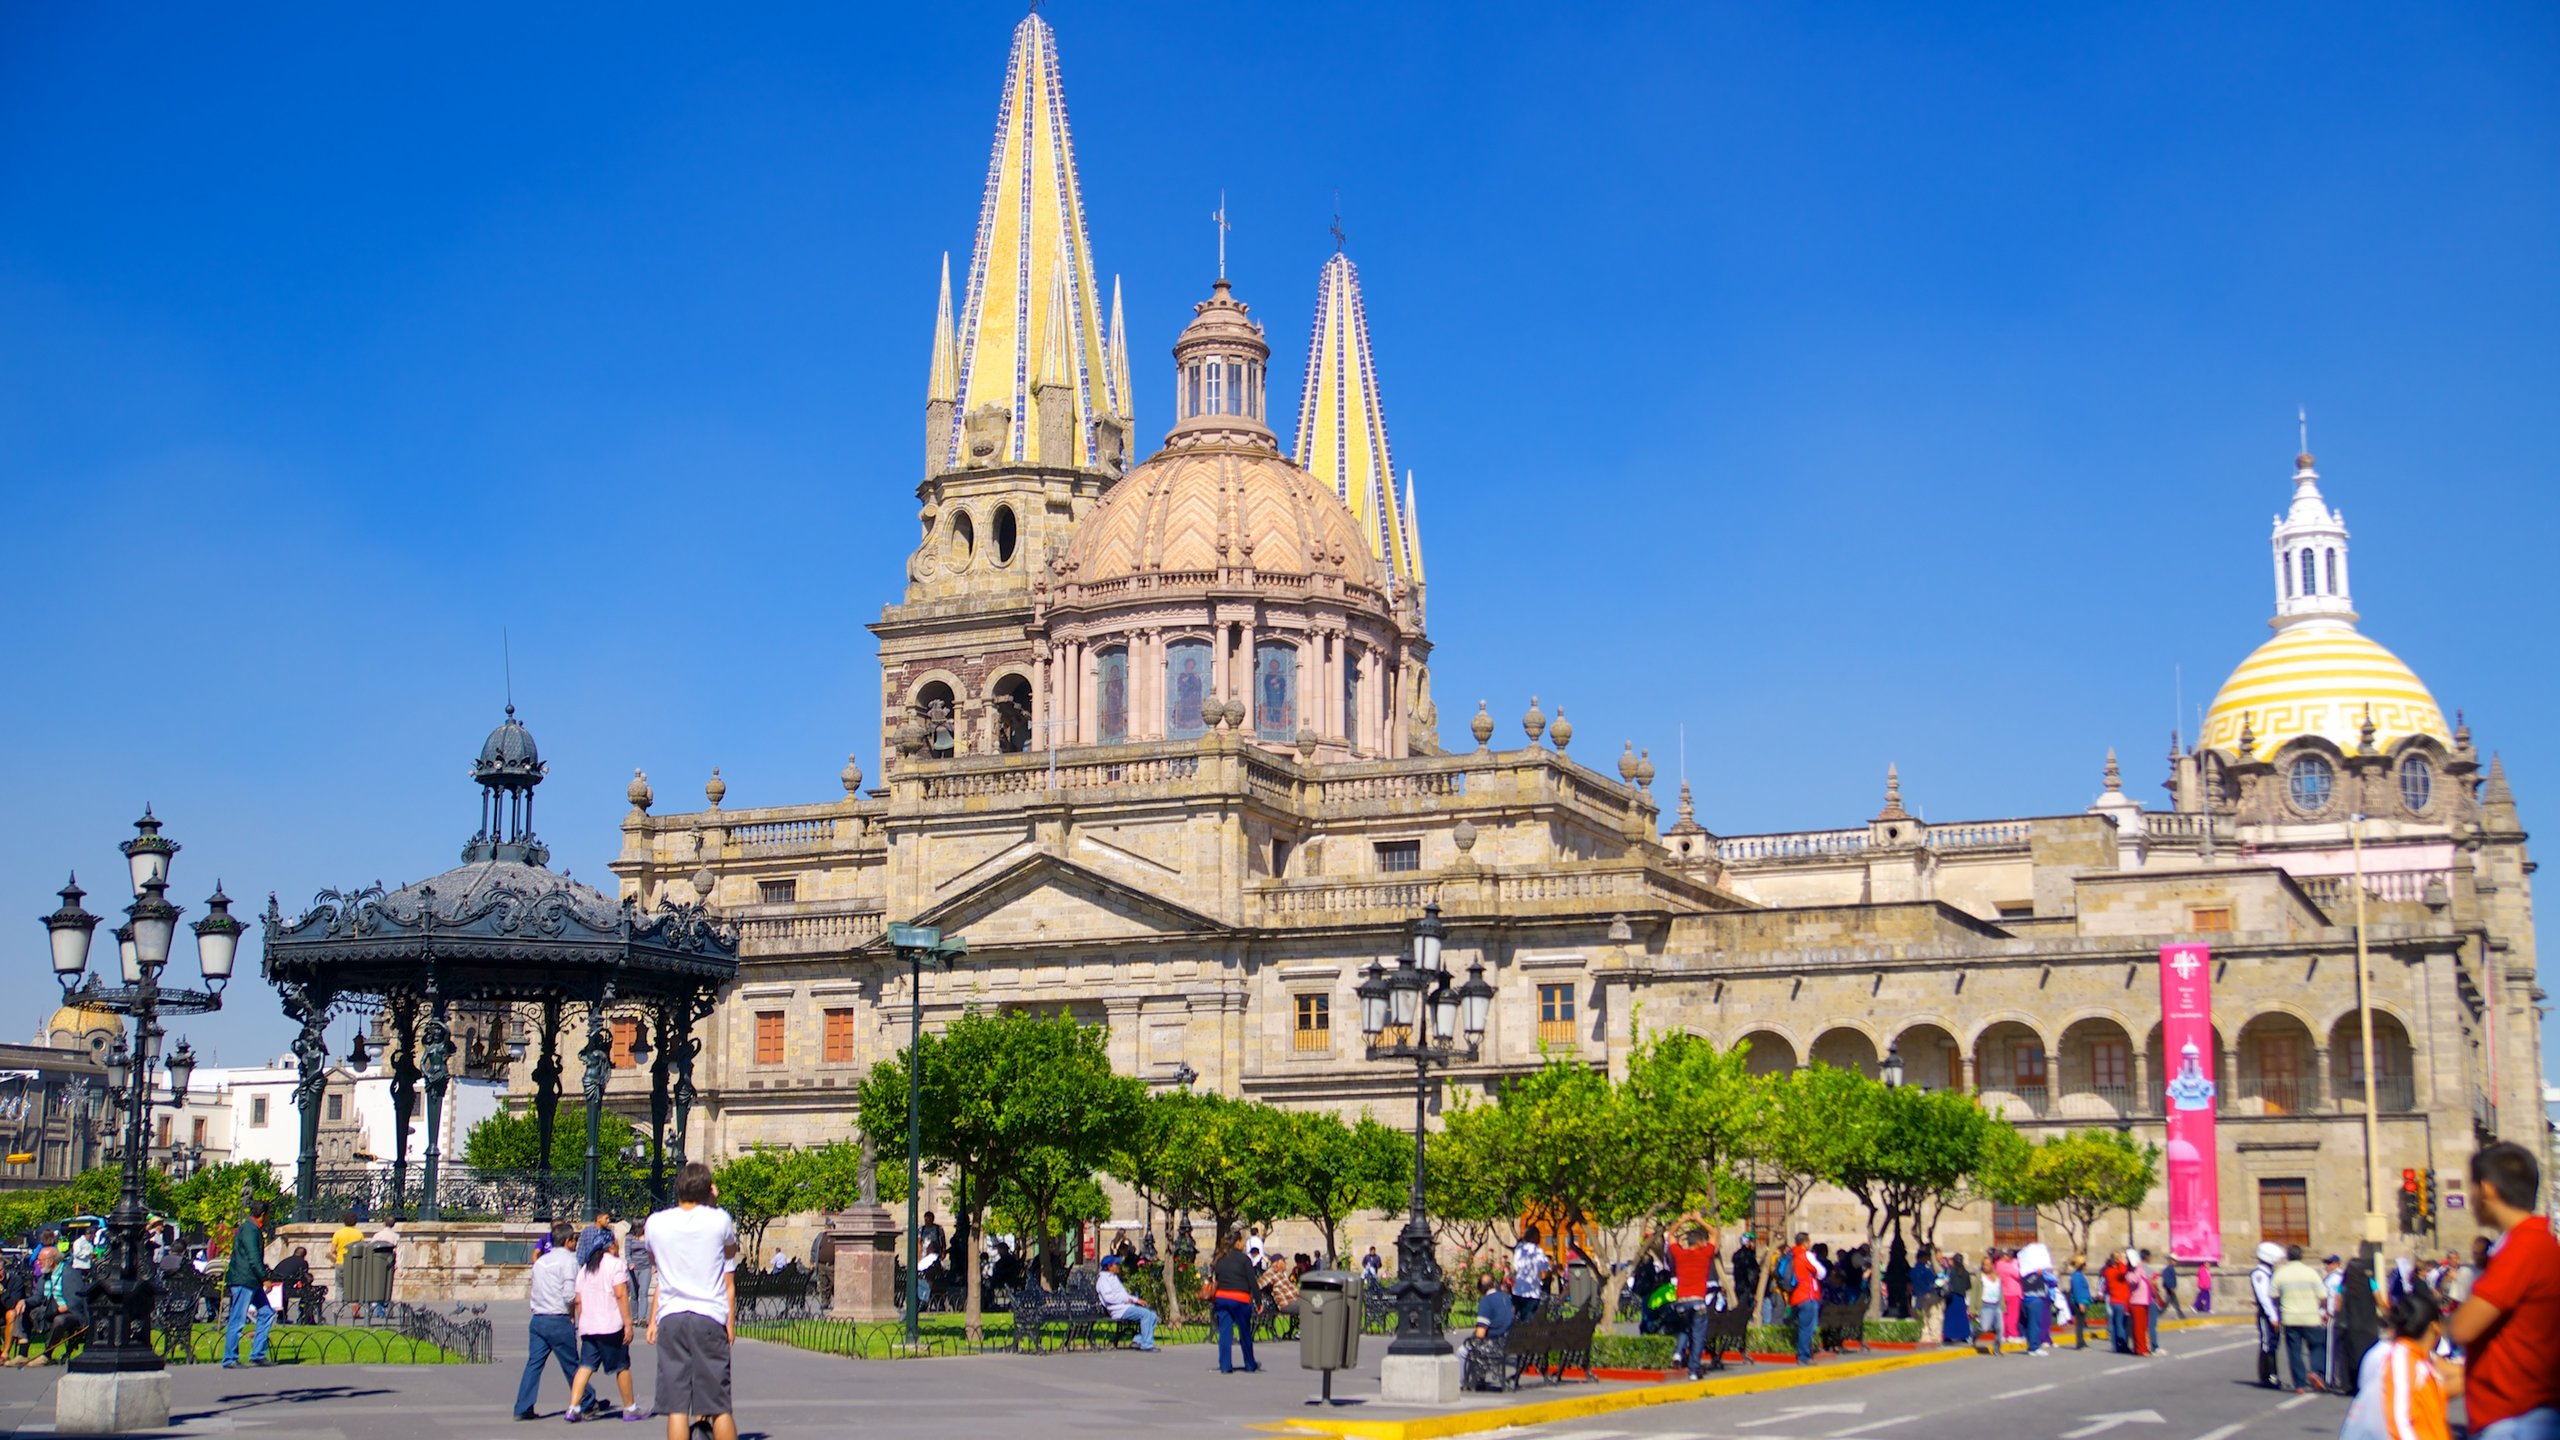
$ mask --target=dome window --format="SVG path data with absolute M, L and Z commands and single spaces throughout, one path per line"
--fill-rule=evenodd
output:
M 2314 552 L 2308 547 L 2300 552 L 2301 592 L 2306 596 L 2317 594 Z
M 2295 808 L 2306 814 L 2315 814 L 2328 807 L 2334 788 L 2334 769 L 2326 758 L 2315 754 L 2305 754 L 2295 758 L 2287 768 L 2288 793 Z
M 995 560 L 998 565 L 1009 565 L 1014 557 L 1018 542 L 1018 521 L 1011 506 L 999 506 L 993 516 L 993 537 L 995 548 Z
M 2433 776 L 2431 763 L 2422 755 L 2410 754 L 2403 759 L 2398 768 L 2398 782 L 2402 797 L 2407 809 L 2414 813 L 2424 812 L 2432 797 Z
M 955 513 L 950 532 L 947 555 L 953 570 L 965 570 L 973 559 L 976 540 L 973 520 L 965 510 Z
M 2329 548 L 2324 553 L 2324 559 L 2326 594 L 2333 596 L 2339 594 L 2338 562 L 2338 553 L 2335 548 Z

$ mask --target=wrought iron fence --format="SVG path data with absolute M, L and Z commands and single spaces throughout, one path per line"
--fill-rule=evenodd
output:
M 532 1170 L 486 1170 L 454 1165 L 440 1168 L 437 1193 L 443 1219 L 530 1219 L 542 1215 L 579 1222 L 586 1221 L 583 1176 L 575 1170 L 550 1172 L 547 1185 L 541 1172 Z M 372 1216 L 413 1214 L 422 1189 L 423 1169 L 413 1162 L 399 1191 L 392 1187 L 392 1171 L 387 1165 L 318 1170 L 314 1215 L 324 1218 L 351 1212 Z M 607 1172 L 599 1178 L 599 1203 L 619 1215 L 643 1215 L 656 1208 L 647 1173 Z
M 454 1306 L 448 1313 L 402 1303 L 362 1324 L 288 1324 L 300 1307 L 289 1302 L 270 1335 L 269 1358 L 280 1364 L 486 1364 L 494 1357 L 493 1331 L 484 1306 Z M 214 1363 L 220 1360 L 224 1335 L 220 1302 L 226 1291 L 215 1278 L 183 1268 L 163 1281 L 153 1311 L 153 1337 L 156 1350 L 171 1364 Z

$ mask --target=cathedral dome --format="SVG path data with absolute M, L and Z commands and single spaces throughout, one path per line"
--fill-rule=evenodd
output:
M 86 1048 L 92 1051 L 102 1051 L 125 1032 L 122 1018 L 108 1011 L 87 1008 L 74 1004 L 67 1004 L 57 1009 L 46 1024 L 38 1042 L 51 1044 L 61 1048 Z
M 2413 671 L 2390 651 L 2339 619 L 2292 624 L 2265 641 L 2236 668 L 2217 694 L 2207 716 L 2201 741 L 2210 748 L 2237 755 L 2244 719 L 2252 733 L 2255 754 L 2264 759 L 2293 739 L 2317 736 L 2352 754 L 2358 749 L 2368 710 L 2375 726 L 2375 744 L 2386 751 L 2399 740 L 2421 735 L 2450 746 L 2451 735 L 2434 697 Z
M 1217 572 L 1251 570 L 1261 575 L 1332 576 L 1374 590 L 1382 587 L 1377 566 L 1350 512 L 1332 490 L 1274 452 L 1241 446 L 1206 446 L 1164 451 L 1119 480 L 1102 505 L 1079 524 L 1058 568 L 1063 584 L 1089 587 L 1139 574 L 1204 579 Z

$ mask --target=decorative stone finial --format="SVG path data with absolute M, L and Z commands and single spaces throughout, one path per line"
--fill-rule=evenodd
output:
M 1640 752 L 1636 767 L 1636 780 L 1640 787 L 1649 790 L 1657 772 L 1649 757 L 1649 748 Z
M 706 865 L 696 871 L 692 878 L 692 883 L 700 903 L 707 904 L 711 903 L 717 880 L 715 873 Z
M 1630 784 L 1634 782 L 1636 767 L 1635 748 L 1632 741 L 1627 741 L 1616 765 L 1622 780 Z
M 635 768 L 634 775 L 626 791 L 626 797 L 636 812 L 647 813 L 653 802 L 653 793 L 643 770 Z
M 1490 716 L 1486 700 L 1480 699 L 1478 711 L 1470 722 L 1470 731 L 1476 740 L 1478 749 L 1483 750 L 1489 748 L 1489 742 L 1495 728 L 1495 723 Z
M 1684 778 L 1680 783 L 1677 806 L 1677 821 L 1680 826 L 1685 828 L 1695 825 L 1693 798 L 1689 781 Z
M 1898 775 L 1898 765 L 1889 763 L 1884 807 L 1875 818 L 1880 821 L 1889 820 L 1902 820 L 1911 818 L 1903 806 Z
M 2454 739 L 2457 750 L 2467 751 L 2472 748 L 2472 741 L 2464 711 L 2457 709 L 2457 723 L 2454 734 Z
M 1555 748 L 1560 754 L 1568 747 L 1573 733 L 1573 728 L 1560 706 L 1549 734 Z
M 1522 718 L 1522 724 L 1530 742 L 1534 746 L 1544 733 L 1547 722 L 1545 714 L 1539 706 L 1538 698 L 1533 694 L 1531 706 Z
M 1302 725 L 1296 734 L 1295 747 L 1302 761 L 1310 763 L 1319 743 L 1317 734 L 1310 726 Z
M 1471 852 L 1478 839 L 1478 830 L 1469 819 L 1462 818 L 1452 830 L 1452 840 L 1461 854 L 1465 855 Z
M 2503 765 L 2502 755 L 2494 751 L 2481 799 L 2483 804 L 2494 806 L 2513 806 L 2514 798 Z
M 839 774 L 846 796 L 850 799 L 858 796 L 864 779 L 864 775 L 856 756 L 849 753 L 847 764 Z
M 715 766 L 711 777 L 705 787 L 705 794 L 709 804 L 709 808 L 716 811 L 720 808 L 728 788 L 725 782 L 721 777 L 719 769 Z
M 2370 703 L 2366 707 L 2360 724 L 2358 754 L 2365 756 L 2380 754 L 2377 744 L 2377 728 Z
M 2253 758 L 2256 745 L 2256 739 L 2254 729 L 2254 712 L 2244 712 L 2242 729 L 2238 741 L 2240 758 L 2246 762 Z
M 2112 746 L 2107 749 L 2104 767 L 2104 790 L 2109 793 L 2120 793 L 2122 784 L 2120 768 L 2116 752 Z

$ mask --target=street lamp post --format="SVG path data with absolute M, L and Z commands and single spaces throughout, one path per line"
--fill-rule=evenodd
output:
M 150 1340 L 150 1312 L 161 1287 L 147 1252 L 145 1187 L 153 1068 L 160 1060 L 161 1016 L 218 1011 L 245 926 L 229 914 L 229 901 L 218 882 L 205 918 L 194 924 L 204 991 L 161 985 L 181 909 L 164 898 L 177 845 L 159 834 L 160 824 L 147 809 L 122 847 L 136 897 L 119 932 L 120 985 L 105 985 L 85 973 L 98 917 L 83 910 L 76 877 L 61 890 L 62 907 L 42 920 L 49 932 L 54 973 L 71 1003 L 133 1018 L 131 1042 L 119 1037 L 110 1059 L 111 1099 L 122 1108 L 122 1192 L 107 1221 L 105 1246 L 91 1283 L 106 1303 L 93 1307 L 91 1338 L 57 1393 L 57 1422 L 64 1430 L 108 1431 L 165 1427 L 169 1417 L 165 1369 Z M 193 1051 L 182 1039 L 166 1059 L 172 1108 L 182 1105 L 194 1064 Z
M 1368 1059 L 1411 1060 L 1415 1070 L 1415 1151 L 1408 1220 L 1397 1238 L 1398 1280 L 1393 1292 L 1398 1324 L 1388 1355 L 1434 1361 L 1454 1355 L 1445 1335 L 1448 1298 L 1426 1212 L 1426 1126 L 1432 1067 L 1478 1056 L 1493 993 L 1480 959 L 1471 964 L 1466 981 L 1455 985 L 1441 958 L 1446 931 L 1435 900 L 1409 929 L 1408 943 L 1392 970 L 1372 961 L 1357 992 Z
M 920 1181 L 921 973 L 926 967 L 944 969 L 951 960 L 966 952 L 966 939 L 955 935 L 946 939 L 937 927 L 902 923 L 887 927 L 892 948 L 911 965 L 910 1041 L 906 1067 L 909 1075 L 906 1251 L 908 1270 L 902 1303 L 904 1344 L 912 1350 L 920 1344 L 920 1284 L 919 1211 Z

